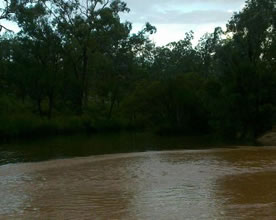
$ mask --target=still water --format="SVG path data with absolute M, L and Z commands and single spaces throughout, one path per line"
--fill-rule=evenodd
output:
M 204 148 L 199 140 L 193 141 L 182 138 L 150 138 L 136 137 L 105 138 L 101 137 L 90 138 L 80 141 L 80 139 L 70 138 L 46 141 L 42 143 L 36 142 L 3 146 L 0 156 L 4 158 L 0 167 L 0 219 L 167 219 L 276 219 L 276 148 L 270 147 L 250 147 L 215 149 L 164 151 L 150 151 L 138 153 L 112 154 L 67 158 L 71 156 L 83 156 L 87 153 L 100 154 L 100 150 L 94 150 L 99 147 L 110 152 L 124 141 L 134 150 L 144 145 L 144 150 L 157 145 L 162 149 L 171 148 L 175 145 L 175 149 L 192 147 Z M 83 153 L 74 154 L 73 145 L 75 145 L 76 151 Z M 93 152 L 85 152 L 88 148 L 94 148 Z M 38 152 L 45 152 L 44 156 L 40 157 Z M 30 149 L 34 150 L 36 146 L 37 152 L 30 153 Z M 67 150 L 64 146 L 65 142 L 70 146 Z M 135 146 L 131 145 L 130 141 L 136 141 Z M 27 151 L 23 151 L 27 146 L 31 147 Z M 37 161 L 41 162 L 21 162 L 24 161 Z M 79 139 L 79 145 L 74 142 Z M 53 159 L 62 157 L 67 159 Z M 55 149 L 60 147 L 59 152 Z

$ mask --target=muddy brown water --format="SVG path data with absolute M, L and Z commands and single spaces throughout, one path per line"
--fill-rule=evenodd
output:
M 46 140 L 41 140 L 5 145 L 0 145 L 0 219 L 168 219 L 276 219 L 276 147 L 253 147 L 227 148 L 221 149 L 222 145 L 205 138 L 163 137 L 158 137 L 142 134 L 113 134 L 88 137 L 83 136 L 75 137 L 63 137 Z M 139 153 L 132 153 L 138 151 L 148 151 Z M 199 150 L 188 150 L 195 147 Z M 177 151 L 167 151 L 173 148 Z
M 234 149 L 189 150 L 133 153 L 104 155 L 53 160 L 43 162 L 7 164 L 0 166 L 0 219 L 167 219 L 276 219 L 276 147 L 242 147 Z

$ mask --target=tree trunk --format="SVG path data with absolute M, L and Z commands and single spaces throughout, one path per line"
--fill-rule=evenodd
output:
M 53 104 L 53 94 L 52 93 L 48 95 L 48 119 L 50 120 L 52 116 Z
M 85 46 L 83 49 L 83 63 L 82 74 L 82 78 L 81 87 L 82 85 L 81 92 L 82 92 L 81 97 L 81 103 L 83 109 L 83 105 L 87 105 L 88 95 L 88 91 L 87 74 L 88 62 L 87 49 Z
M 37 98 L 37 106 L 40 117 L 44 116 L 43 115 L 42 109 L 41 106 L 41 101 L 43 101 L 39 98 L 38 100 Z

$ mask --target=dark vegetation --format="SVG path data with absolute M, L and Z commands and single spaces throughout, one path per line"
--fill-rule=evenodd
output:
M 193 33 L 186 33 L 184 39 L 158 48 L 148 37 L 156 32 L 156 28 L 148 23 L 144 27 L 139 33 L 131 34 L 131 23 L 121 21 L 119 15 L 129 11 L 126 4 L 120 1 L 88 0 L 84 1 L 74 0 L 5 0 L 5 7 L 1 8 L 0 21 L 11 20 L 17 23 L 21 31 L 17 33 L 10 32 L 7 27 L 1 25 L 0 48 L 0 137 L 4 139 L 18 137 L 33 137 L 45 135 L 67 134 L 87 132 L 111 131 L 123 129 L 146 129 L 162 134 L 179 134 L 183 135 L 216 134 L 231 138 L 253 138 L 270 129 L 275 121 L 276 93 L 276 0 L 248 0 L 245 7 L 241 12 L 235 13 L 227 25 L 226 32 L 218 27 L 213 33 L 204 35 L 196 46 L 192 45 Z

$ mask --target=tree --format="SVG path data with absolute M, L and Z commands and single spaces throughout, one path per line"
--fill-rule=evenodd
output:
M 201 60 L 202 61 L 198 63 L 198 65 L 202 65 L 200 69 L 202 69 L 200 71 L 207 77 L 208 77 L 216 72 L 214 64 L 215 64 L 216 54 L 216 53 L 219 48 L 223 43 L 222 37 L 223 33 L 223 30 L 219 27 L 217 27 L 212 34 L 208 33 L 205 34 L 200 40 L 197 46 L 196 45 L 196 50 Z
M 19 3 L 19 1 L 17 0 L 3 0 L 3 6 L 4 7 L 0 8 L 0 21 L 3 20 L 8 20 L 12 19 L 13 16 L 17 6 Z M 0 23 L 0 33 L 2 30 L 3 29 L 7 31 L 12 32 L 9 28 Z
M 275 79 L 275 73 L 272 68 L 275 62 L 273 57 L 267 55 L 267 51 L 271 49 L 272 32 L 276 32 L 274 28 L 275 22 L 275 4 L 271 0 L 262 1 L 256 0 L 246 1 L 246 7 L 240 12 L 235 14 L 229 22 L 227 32 L 233 36 L 231 40 L 226 41 L 225 45 L 217 52 L 220 57 L 219 62 L 219 70 L 221 73 L 221 80 L 223 87 L 223 92 L 225 99 L 225 110 L 227 110 L 226 119 L 228 116 L 230 128 L 238 133 L 243 137 L 253 136 L 255 137 L 271 127 L 273 122 L 273 106 L 275 106 Z M 230 122 L 236 119 L 236 123 Z

